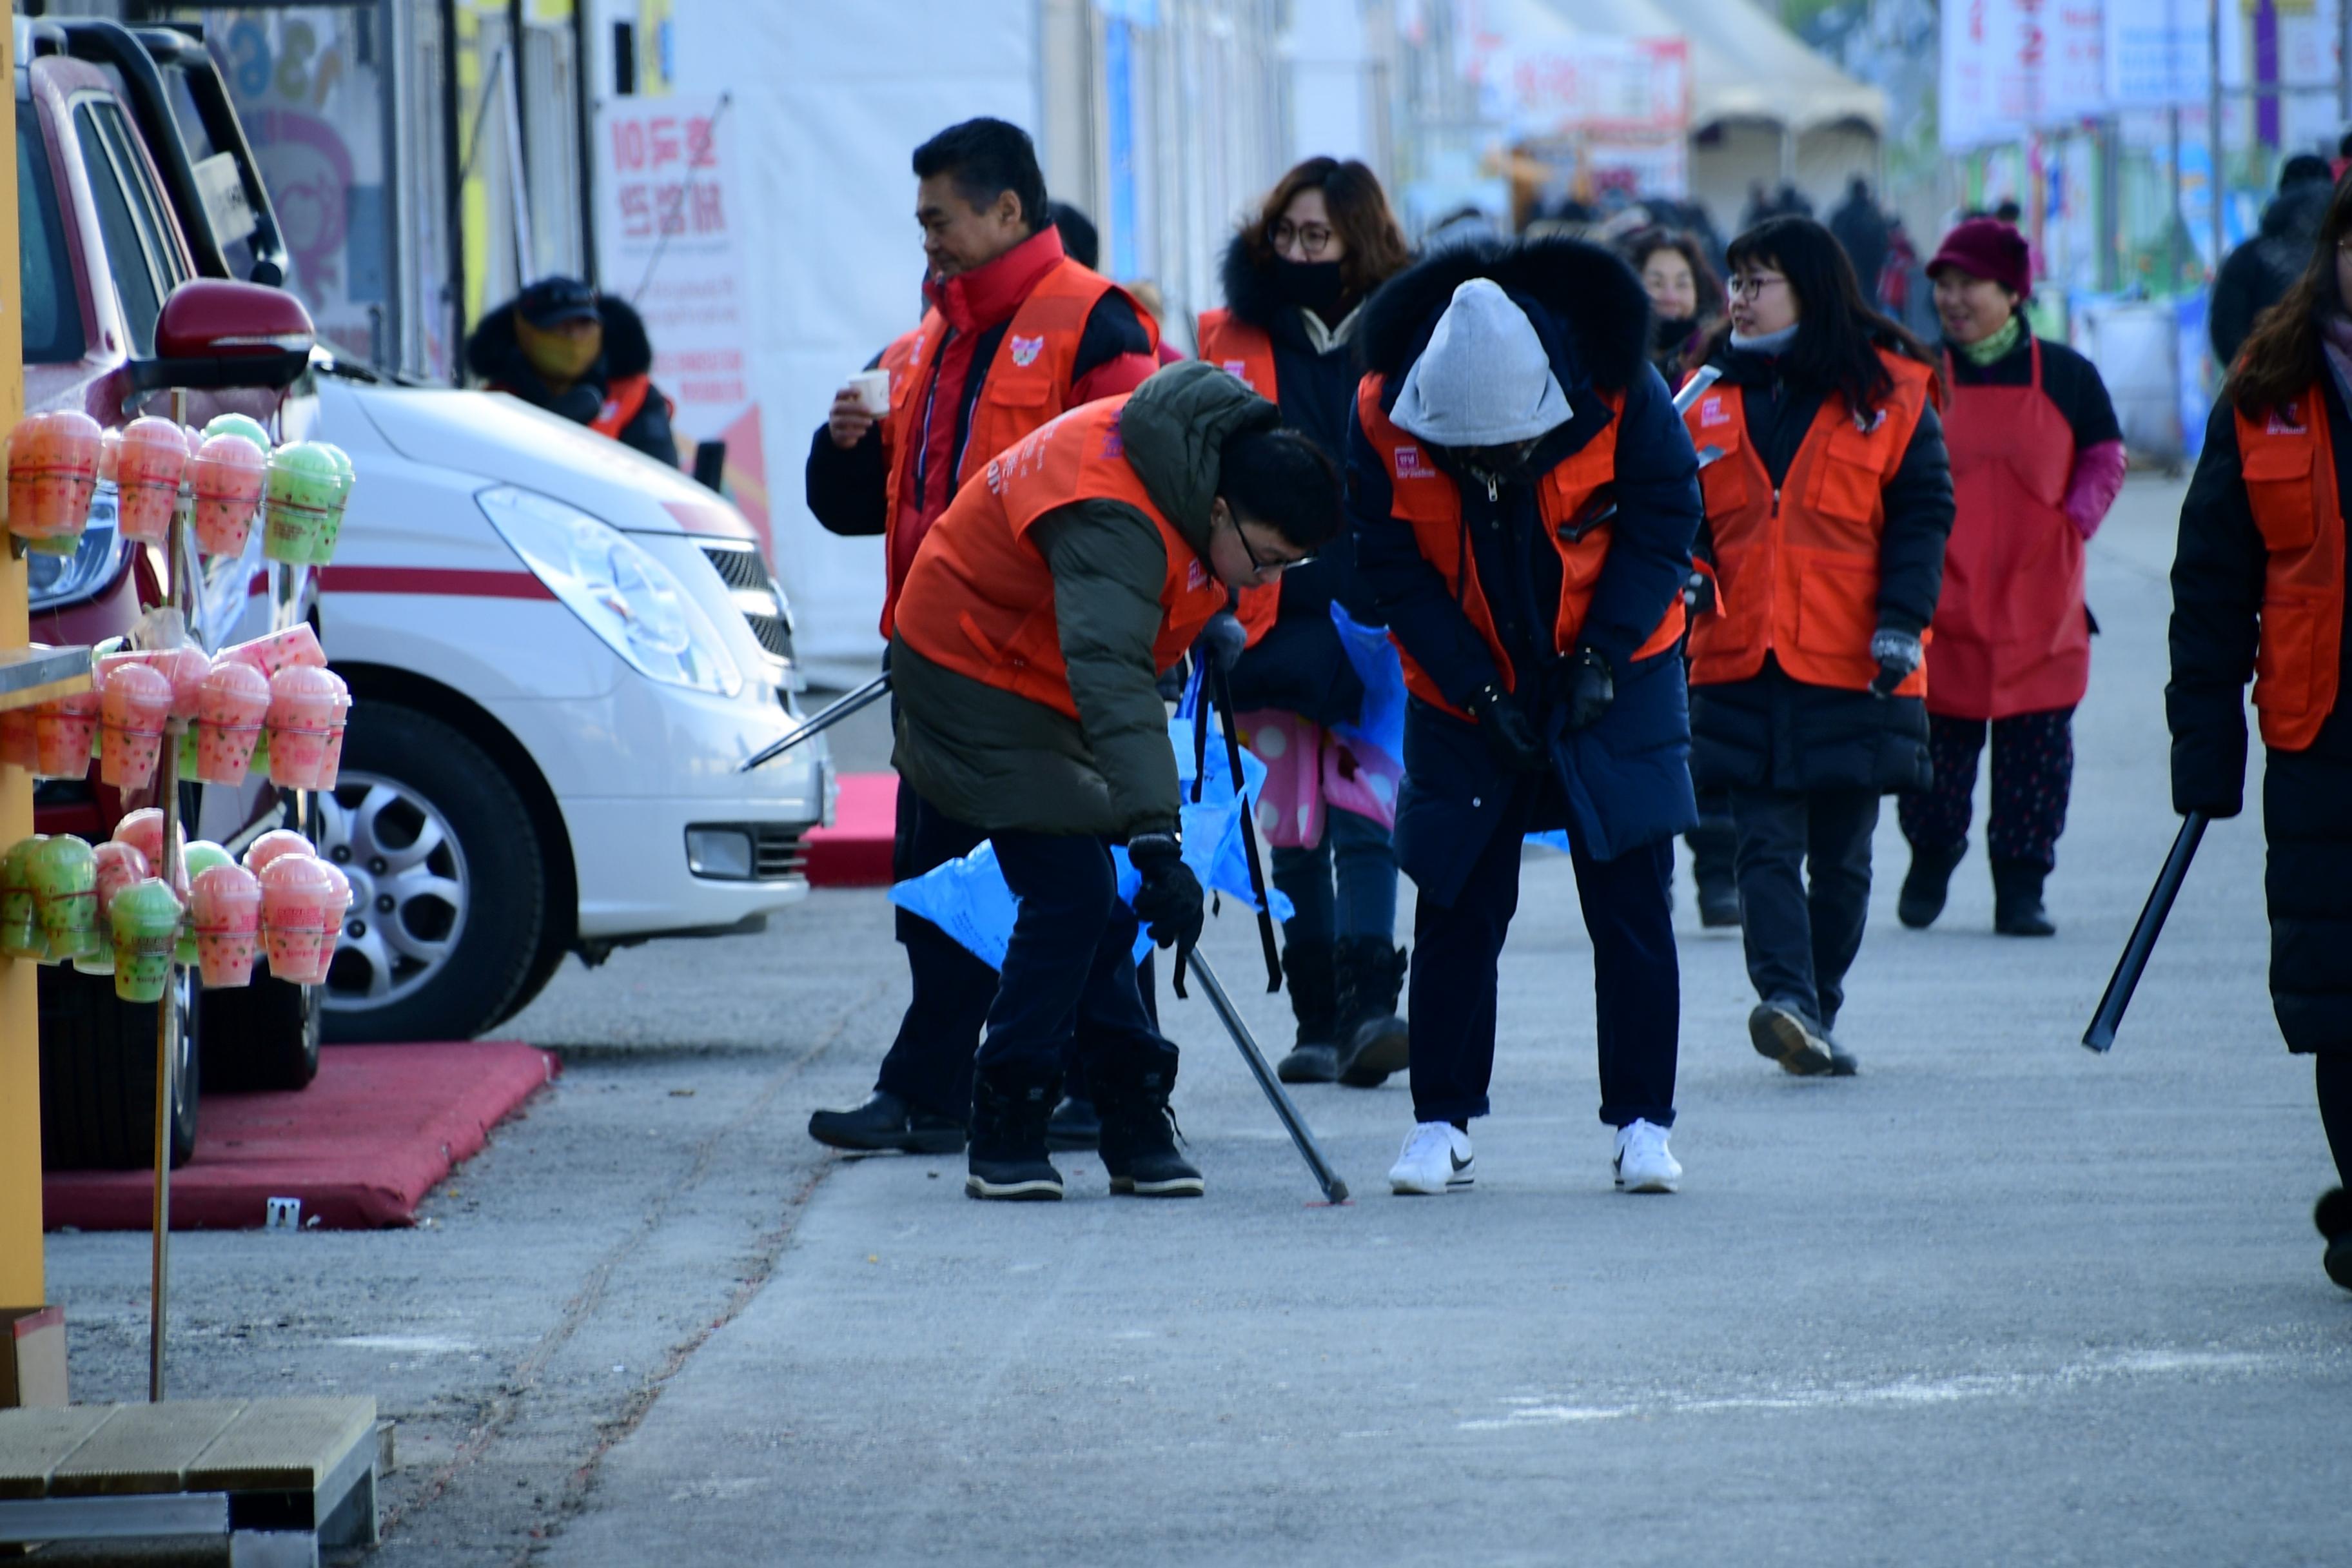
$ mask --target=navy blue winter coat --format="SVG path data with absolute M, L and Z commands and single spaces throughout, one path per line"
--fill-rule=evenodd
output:
M 1435 448 L 1428 456 L 1457 481 L 1472 556 L 1517 678 L 1516 694 L 1554 744 L 1555 764 L 1535 826 L 1563 828 L 1596 858 L 1609 859 L 1695 826 L 1685 673 L 1679 647 L 1638 662 L 1634 658 L 1684 586 L 1703 509 L 1692 442 L 1648 356 L 1649 304 L 1631 268 L 1611 253 L 1578 241 L 1548 241 L 1445 250 L 1391 281 L 1370 300 L 1361 339 L 1369 369 L 1384 375 L 1388 407 L 1458 285 L 1475 277 L 1492 278 L 1527 313 L 1545 342 L 1572 415 L 1492 492 L 1483 479 L 1462 483 L 1463 455 Z M 1420 552 L 1410 523 L 1392 515 L 1392 479 L 1360 426 L 1350 420 L 1347 498 L 1361 590 L 1404 648 L 1457 708 L 1501 674 L 1447 580 Z M 1514 784 L 1475 726 L 1415 700 L 1409 707 L 1396 839 L 1400 863 L 1424 897 L 1449 903 L 1496 827 Z M 1538 517 L 1535 483 L 1619 417 L 1611 546 L 1578 638 L 1609 661 L 1617 696 L 1599 724 L 1574 735 L 1565 733 L 1566 661 L 1552 646 L 1562 581 L 1559 558 Z M 1622 391 L 1622 416 L 1602 402 L 1603 391 Z

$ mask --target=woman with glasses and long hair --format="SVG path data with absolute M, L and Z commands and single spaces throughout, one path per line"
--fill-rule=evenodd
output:
M 2337 184 L 2309 263 L 2285 297 L 2255 321 L 2215 407 L 2179 521 L 2167 698 L 2174 807 L 2225 819 L 2242 811 L 2247 746 L 2243 693 L 2249 676 L 2265 752 L 2263 819 L 2269 857 L 2265 888 L 2273 938 L 2269 981 L 2275 1016 L 2290 1051 L 2315 1056 L 2316 1097 L 2340 1181 L 2352 1170 L 2352 621 L 2347 621 L 2346 484 L 2352 472 L 2352 181 Z M 2352 1290 L 2352 1203 L 2340 1184 L 2321 1198 L 2315 1215 L 2330 1279 Z
M 1394 941 L 1397 866 L 1392 843 L 1395 759 L 1378 759 L 1332 729 L 1359 720 L 1365 689 L 1345 652 L 1332 605 L 1371 617 L 1354 593 L 1352 552 L 1343 532 L 1310 564 L 1285 574 L 1279 585 L 1244 594 L 1241 606 L 1250 642 L 1232 671 L 1232 689 L 1251 748 L 1270 768 L 1258 817 L 1273 847 L 1274 880 L 1296 911 L 1285 924 L 1284 969 L 1297 1024 L 1297 1045 L 1277 1068 L 1284 1080 L 1375 1086 L 1406 1065 L 1407 1034 L 1396 1012 L 1405 962 Z M 1222 274 L 1226 305 L 1200 318 L 1200 354 L 1278 404 L 1285 423 L 1340 460 L 1358 381 L 1354 346 L 1364 300 L 1410 258 L 1378 179 L 1363 163 L 1317 156 L 1286 173 L 1228 247 Z
M 1794 1075 L 1853 1074 L 1857 1063 L 1832 1035 L 1865 926 L 1873 838 L 1882 795 L 1929 784 L 1923 636 L 1936 611 L 1954 503 L 1931 354 L 1912 334 L 1864 303 L 1845 251 L 1812 219 L 1780 216 L 1759 224 L 1732 242 L 1730 318 L 1709 355 L 1723 377 L 1685 416 L 1700 457 L 1706 512 L 1700 569 L 1710 576 L 1690 638 L 1694 774 L 1698 786 L 1730 790 L 1747 964 L 1759 1000 L 1748 1021 L 1754 1048 Z

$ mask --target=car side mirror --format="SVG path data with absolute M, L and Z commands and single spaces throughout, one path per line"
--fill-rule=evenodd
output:
M 126 368 L 136 391 L 175 387 L 201 390 L 284 389 L 306 372 L 317 336 L 311 318 L 299 299 L 285 291 L 255 283 L 198 278 L 181 284 L 166 299 L 157 320 L 154 358 L 132 362 Z

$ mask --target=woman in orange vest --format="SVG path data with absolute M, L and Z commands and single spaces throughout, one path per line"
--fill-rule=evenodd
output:
M 1979 217 L 1957 226 L 1928 266 L 1944 331 L 1947 400 L 1942 415 L 1958 510 L 1927 658 L 1933 786 L 1900 796 L 1898 815 L 1913 857 L 1897 910 L 1904 925 L 1925 929 L 1942 911 L 1948 879 L 1964 856 L 1979 761 L 1990 732 L 1992 784 L 1986 838 L 1995 893 L 1994 930 L 2008 936 L 2053 935 L 2041 896 L 2065 820 L 2073 768 L 2071 719 L 2087 687 L 2092 622 L 2084 598 L 2084 548 L 2120 489 L 2126 465 L 2120 428 L 2097 369 L 2070 347 L 2034 337 L 2018 309 L 2032 290 L 2028 244 L 2012 226 Z
M 1075 1040 L 1100 1116 L 1099 1155 L 1114 1193 L 1198 1196 L 1203 1179 L 1177 1151 L 1168 1108 L 1178 1057 L 1144 1009 L 1131 957 L 1139 917 L 1181 968 L 1202 925 L 1202 889 L 1181 857 L 1179 783 L 1157 676 L 1176 664 L 1235 589 L 1264 584 L 1328 541 L 1339 522 L 1337 472 L 1309 443 L 1278 428 L 1276 409 L 1232 379 L 1196 363 L 1171 366 L 1130 395 L 1074 408 L 994 458 L 925 535 L 904 584 L 889 662 L 898 702 L 895 765 L 927 805 L 984 833 L 1019 908 L 975 1066 L 966 1191 L 978 1199 L 1059 1199 L 1063 1180 L 1047 1157 L 1047 1124 L 1062 1089 L 1064 1052 Z M 1130 907 L 1119 900 L 1111 848 L 1122 843 L 1142 882 Z
M 1685 416 L 1701 459 L 1707 517 L 1700 549 L 1713 592 L 1690 637 L 1694 775 L 1699 786 L 1730 789 L 1747 964 L 1760 1001 L 1748 1018 L 1754 1048 L 1794 1074 L 1852 1074 L 1856 1059 L 1831 1034 L 1864 928 L 1880 795 L 1930 783 L 1922 637 L 1935 613 L 1954 506 L 1929 353 L 1910 333 L 1864 303 L 1849 260 L 1828 229 L 1808 218 L 1780 217 L 1759 224 L 1731 244 L 1731 318 L 1710 359 L 1724 375 Z
M 2352 182 L 2337 187 L 2306 269 L 2283 300 L 2257 320 L 2213 413 L 2181 516 L 2172 578 L 2171 680 L 2166 691 L 2175 809 L 2225 819 L 2242 811 L 2247 743 L 2242 697 L 2249 675 L 2266 755 L 2263 783 L 2273 1011 L 2290 1051 L 2315 1056 L 2316 1096 L 2340 1181 L 2352 1174 L 2352 624 L 2347 624 L 2347 510 L 2352 489 Z M 2315 1215 L 2330 1279 L 2352 1290 L 2352 1201 L 2340 1184 L 2321 1198 Z
M 1392 845 L 1394 763 L 1361 754 L 1330 727 L 1360 719 L 1365 689 L 1347 657 L 1330 611 L 1336 602 L 1361 623 L 1374 618 L 1354 590 L 1353 550 L 1344 534 L 1309 567 L 1285 574 L 1278 588 L 1252 595 L 1252 639 L 1230 677 L 1249 744 L 1270 769 L 1258 819 L 1272 850 L 1274 881 L 1296 910 L 1284 927 L 1283 969 L 1297 1022 L 1297 1044 L 1276 1067 L 1284 1080 L 1375 1086 L 1405 1065 L 1406 1030 L 1396 1011 L 1405 962 L 1394 941 L 1397 868 Z M 1199 320 L 1199 357 L 1234 374 L 1280 406 L 1284 420 L 1336 461 L 1341 458 L 1359 376 L 1354 354 L 1363 300 L 1410 258 L 1378 179 L 1363 163 L 1317 156 L 1287 172 L 1227 248 L 1222 275 L 1226 306 Z

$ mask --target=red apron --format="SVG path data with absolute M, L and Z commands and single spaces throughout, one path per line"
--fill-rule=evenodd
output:
M 2084 542 L 2062 508 L 2076 456 L 2071 426 L 2042 390 L 2040 342 L 2031 339 L 2032 379 L 2024 386 L 1958 384 L 1946 364 L 1949 400 L 1942 415 L 1957 508 L 1927 656 L 1929 710 L 1948 717 L 1983 720 L 2075 706 L 2087 689 L 2090 624 L 2084 598 Z

